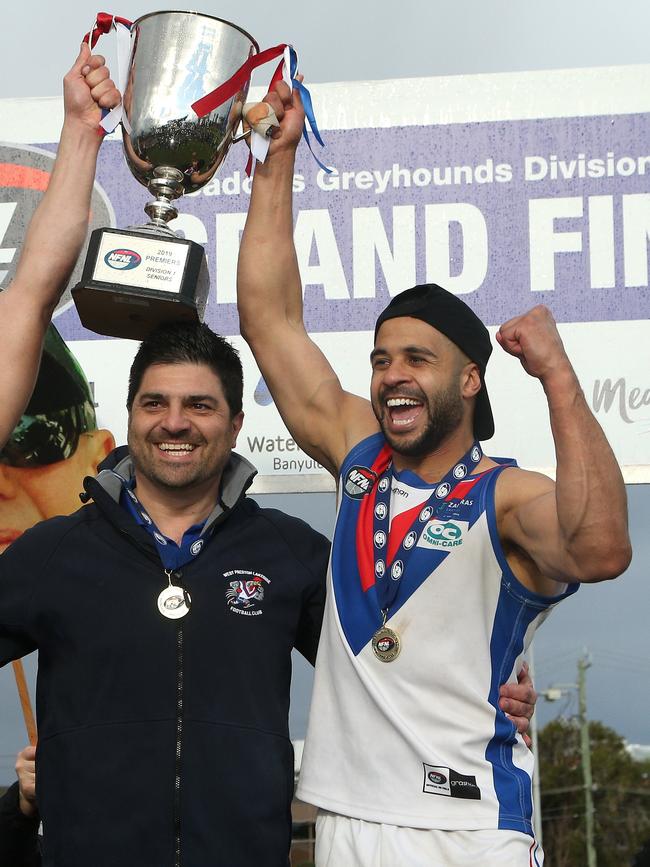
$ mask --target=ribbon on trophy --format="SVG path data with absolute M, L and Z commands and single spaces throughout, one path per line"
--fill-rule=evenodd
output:
M 82 41 L 88 43 L 91 49 L 95 47 L 100 37 L 115 30 L 117 35 L 117 68 L 116 85 L 121 94 L 124 94 L 128 72 L 131 46 L 131 34 L 132 22 L 128 19 L 103 12 L 98 12 L 93 26 L 89 32 L 85 34 Z M 121 101 L 119 105 L 110 110 L 102 109 L 102 119 L 99 124 L 104 134 L 113 132 L 121 121 L 125 126 L 128 122 L 123 110 L 123 105 Z
M 310 94 L 307 88 L 297 77 L 298 58 L 294 47 L 284 43 L 254 54 L 224 83 L 192 104 L 192 108 L 199 118 L 204 117 L 239 92 L 249 81 L 253 70 L 278 57 L 282 57 L 270 81 L 269 90 L 280 80 L 284 80 L 291 89 L 296 88 L 300 94 L 305 112 L 305 123 L 303 127 L 303 136 L 318 166 L 330 174 L 332 170 L 321 162 L 314 152 L 307 129 L 308 124 L 317 142 L 323 147 L 325 146 L 317 126 Z M 264 163 L 270 145 L 270 140 L 268 134 L 251 129 L 251 152 L 245 172 L 250 176 L 253 158 Z

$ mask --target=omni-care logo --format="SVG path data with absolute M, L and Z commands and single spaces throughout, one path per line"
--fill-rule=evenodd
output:
M 423 533 L 418 544 L 419 547 L 424 547 L 440 549 L 449 549 L 461 546 L 464 540 L 464 536 L 468 529 L 468 524 L 464 521 L 453 521 L 433 520 L 428 524 Z

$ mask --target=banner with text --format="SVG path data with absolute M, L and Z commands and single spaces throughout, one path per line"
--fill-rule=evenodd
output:
M 650 106 L 620 114 L 616 76 L 622 94 L 635 68 L 589 70 L 589 94 L 573 86 L 570 71 L 555 103 L 534 116 L 545 89 L 544 74 L 500 76 L 489 100 L 476 107 L 472 93 L 483 76 L 455 79 L 456 112 L 442 105 L 436 122 L 418 122 L 409 83 L 392 82 L 396 94 L 403 83 L 404 99 L 383 103 L 384 82 L 314 87 L 316 105 L 325 113 L 326 162 L 336 170 L 326 174 L 301 146 L 294 175 L 295 241 L 303 283 L 306 327 L 327 353 L 347 389 L 366 396 L 374 319 L 394 294 L 418 282 L 435 281 L 461 296 L 493 330 L 502 322 L 542 302 L 556 318 L 590 404 L 613 445 L 629 481 L 650 481 L 650 300 L 648 262 L 650 230 Z M 325 488 L 322 468 L 298 449 L 282 424 L 265 385 L 239 336 L 235 302 L 237 252 L 248 206 L 251 181 L 245 176 L 246 148 L 233 147 L 224 166 L 204 189 L 179 201 L 180 216 L 171 227 L 206 245 L 212 285 L 205 319 L 215 330 L 233 337 L 244 358 L 246 422 L 237 449 L 260 468 L 259 490 L 299 490 Z M 487 453 L 515 455 L 523 466 L 553 470 L 554 454 L 542 389 L 496 346 L 487 376 L 498 429 Z M 10 282 L 26 225 L 51 167 L 55 146 L 40 138 L 17 136 L 3 123 L 0 155 L 0 286 Z M 124 400 L 128 370 L 136 345 L 96 336 L 82 328 L 67 292 L 54 320 L 93 382 L 101 422 L 121 441 L 125 434 Z M 119 139 L 112 137 L 102 145 L 93 202 L 92 224 L 123 227 L 146 222 L 142 207 L 149 197 L 126 168 Z M 336 107 L 343 98 L 369 105 L 369 117 L 382 116 L 375 126 L 336 123 Z M 445 79 L 417 81 L 417 98 L 439 99 Z M 604 94 L 599 104 L 599 83 L 608 79 Z M 152 262 L 163 282 L 165 269 Z

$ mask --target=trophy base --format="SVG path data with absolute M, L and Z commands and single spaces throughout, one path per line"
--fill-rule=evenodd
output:
M 202 321 L 209 289 L 209 277 L 204 249 L 199 243 L 162 233 L 158 235 L 149 230 L 101 228 L 92 232 L 80 282 L 73 288 L 72 295 L 83 326 L 102 335 L 142 340 L 160 324 L 176 321 Z

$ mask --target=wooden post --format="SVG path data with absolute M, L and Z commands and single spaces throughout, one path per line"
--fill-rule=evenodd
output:
M 32 746 L 35 746 L 37 741 L 37 729 L 26 680 L 22 660 L 13 660 L 13 666 L 15 678 L 29 741 Z

